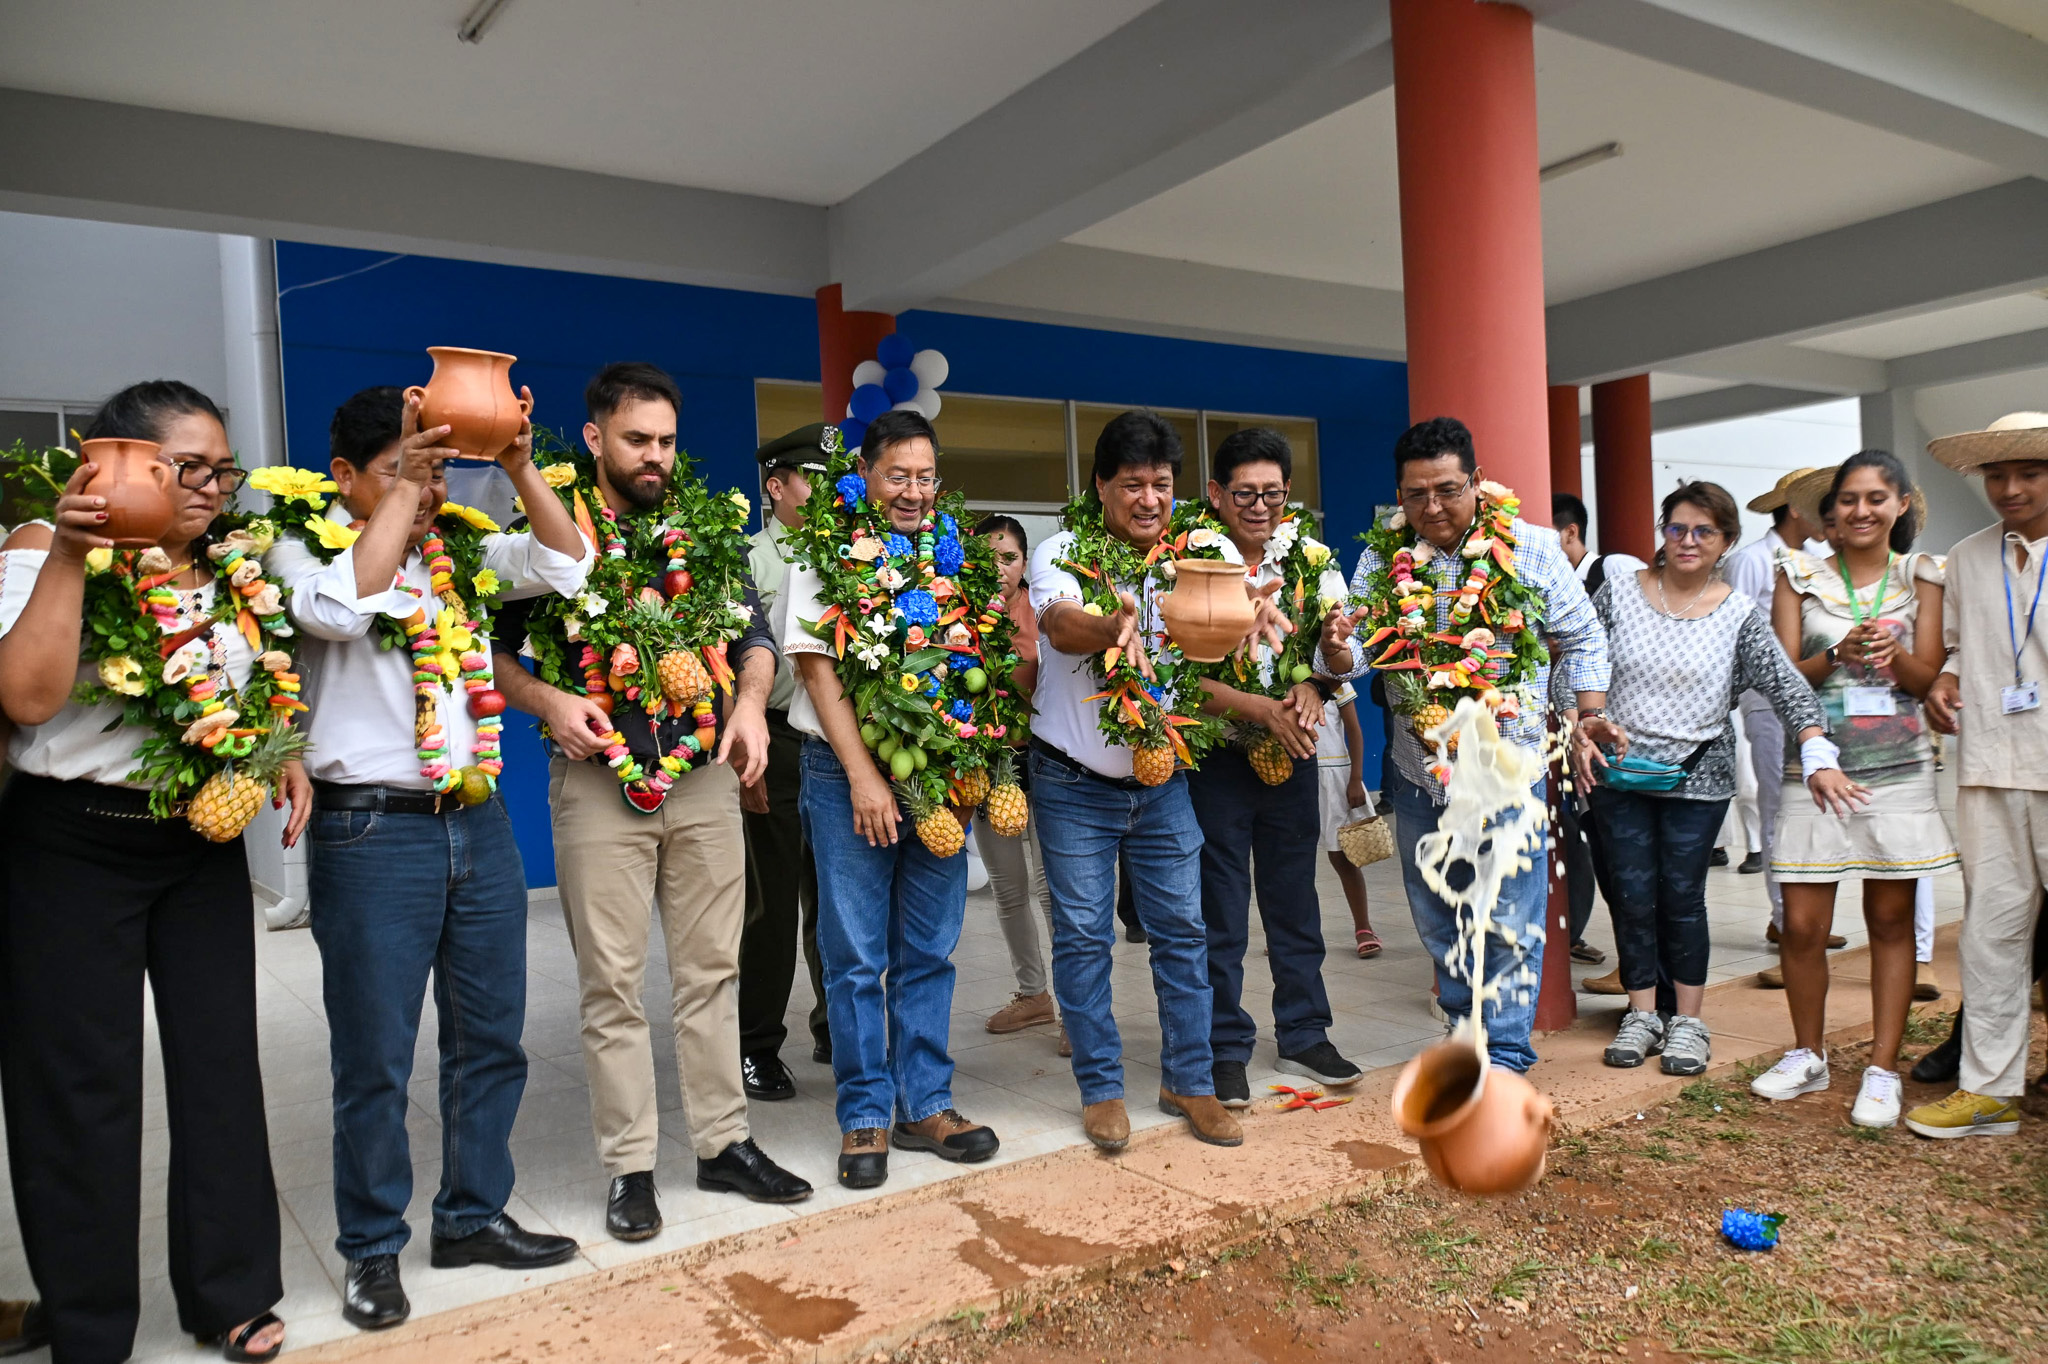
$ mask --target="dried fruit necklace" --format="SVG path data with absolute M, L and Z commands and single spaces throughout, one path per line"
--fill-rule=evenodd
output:
M 415 699 L 415 741 L 422 774 L 438 793 L 455 794 L 463 805 L 480 805 L 496 791 L 497 778 L 502 771 L 502 697 L 493 687 L 491 655 L 486 629 L 487 611 L 468 603 L 454 583 L 455 563 L 437 523 L 429 529 L 419 548 L 431 578 L 428 598 L 402 625 L 412 658 Z M 451 763 L 446 724 L 439 711 L 443 689 L 452 696 L 459 683 L 475 723 L 471 766 L 458 768 Z M 396 587 L 403 588 L 402 569 Z

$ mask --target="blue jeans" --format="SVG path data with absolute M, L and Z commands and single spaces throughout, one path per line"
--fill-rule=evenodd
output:
M 1513 929 L 1520 943 L 1512 946 L 1499 932 L 1489 933 L 1483 956 L 1486 981 L 1502 981 L 1501 997 L 1488 1001 L 1482 1014 L 1492 1063 L 1525 1073 L 1538 1059 L 1530 1043 L 1544 943 L 1544 913 L 1547 902 L 1547 859 L 1539 856 L 1531 869 L 1504 881 L 1493 917 L 1496 929 Z M 1455 1025 L 1470 1016 L 1474 985 L 1464 976 L 1468 964 L 1451 960 L 1459 932 L 1458 915 L 1424 881 L 1417 860 L 1416 841 L 1437 829 L 1443 810 L 1426 792 L 1397 775 L 1386 792 L 1395 813 L 1404 884 L 1414 926 L 1434 963 L 1440 1005 Z M 1516 983 L 1525 964 L 1530 976 L 1527 984 Z M 1547 784 L 1539 782 L 1534 790 L 1541 800 Z
M 1689 799 L 1595 787 L 1588 796 L 1611 862 L 1616 899 L 1612 906 L 1621 984 L 1630 991 L 1659 987 L 1661 996 L 1672 984 L 1705 985 L 1711 944 L 1705 893 L 1712 851 L 1730 801 Z
M 950 958 L 960 938 L 965 908 L 967 860 L 963 854 L 940 859 L 927 849 L 907 818 L 899 826 L 895 846 L 872 846 L 854 827 L 849 777 L 828 743 L 813 738 L 803 745 L 800 806 L 803 834 L 816 860 L 819 900 L 817 938 L 822 967 L 837 1094 L 836 1115 L 843 1131 L 888 1127 L 893 1120 L 916 1122 L 952 1107 L 949 1032 L 955 972 Z
M 520 1043 L 525 1015 L 527 897 L 522 863 L 502 800 L 440 816 L 317 809 L 310 826 L 309 882 L 312 932 L 321 953 L 332 1072 L 337 1250 L 347 1260 L 400 1251 L 410 1238 L 404 1215 L 412 1193 L 412 1167 L 405 1117 L 424 994 L 431 976 L 439 1028 L 439 1104 L 443 1133 L 442 1178 L 433 1207 L 433 1231 L 443 1237 L 468 1236 L 502 1212 L 515 1180 L 509 1138 L 527 1078 L 527 1059 Z
M 1244 753 L 1234 746 L 1215 748 L 1187 778 L 1191 803 L 1201 828 L 1201 906 L 1207 932 L 1208 976 L 1214 998 L 1210 1039 L 1215 1059 L 1242 1063 L 1251 1059 L 1257 1024 L 1241 1002 L 1254 880 L 1269 951 L 1275 1038 L 1281 1055 L 1295 1055 L 1325 1041 L 1333 1017 L 1321 973 L 1325 955 L 1316 879 L 1320 830 L 1318 771 L 1314 761 L 1296 761 L 1291 779 L 1271 787 L 1256 775 Z
M 1161 1065 L 1164 1088 L 1183 1097 L 1214 1094 L 1210 1037 L 1212 994 L 1207 975 L 1207 938 L 1199 910 L 1202 836 L 1181 774 L 1154 788 L 1123 787 L 1035 746 L 1029 757 L 1033 799 L 1052 906 L 1054 990 L 1073 1051 L 1072 1064 L 1084 1105 L 1124 1096 L 1120 1034 L 1111 1008 L 1111 953 L 1116 934 L 1117 869 L 1120 851 L 1134 892 L 1135 907 L 1146 934 L 1162 1036 Z

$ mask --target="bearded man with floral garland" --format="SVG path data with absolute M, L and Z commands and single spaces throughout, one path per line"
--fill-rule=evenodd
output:
M 1545 741 L 1545 704 L 1554 667 L 1562 690 L 1576 694 L 1576 718 L 1585 739 L 1626 752 L 1627 737 L 1604 713 L 1609 667 L 1606 635 L 1554 531 L 1513 516 L 1506 536 L 1491 536 L 1511 491 L 1482 478 L 1470 430 L 1454 418 L 1438 417 L 1411 426 L 1394 444 L 1398 509 L 1384 527 L 1412 539 L 1417 583 L 1432 590 L 1433 614 L 1421 623 L 1432 634 L 1461 633 L 1483 651 L 1526 629 L 1551 641 L 1548 661 L 1533 633 L 1512 658 L 1506 648 L 1493 654 L 1505 704 L 1496 713 L 1503 738 L 1539 752 Z M 1446 800 L 1438 766 L 1416 731 L 1412 707 L 1395 724 L 1392 745 L 1394 780 L 1386 794 L 1396 816 L 1404 885 L 1417 932 L 1435 963 L 1440 1003 L 1453 1031 L 1468 1018 L 1477 986 L 1499 981 L 1499 995 L 1486 1001 L 1482 1016 L 1492 1063 L 1521 1073 L 1538 1060 L 1530 1042 L 1543 947 L 1549 869 L 1545 860 L 1503 883 L 1484 954 L 1484 982 L 1470 981 L 1448 966 L 1460 930 L 1457 914 L 1423 879 L 1415 848 L 1420 837 L 1436 830 Z M 1324 658 L 1333 673 L 1349 658 L 1345 676 L 1360 676 L 1403 644 L 1367 646 L 1353 633 L 1364 612 L 1334 615 L 1324 633 Z M 1499 622 L 1503 639 L 1497 641 L 1460 602 L 1461 590 L 1474 580 L 1513 583 L 1530 604 L 1523 619 Z M 1359 559 L 1351 584 L 1355 598 L 1384 588 L 1394 566 L 1370 544 Z M 1439 695 L 1434 689 L 1418 693 L 1426 701 Z
M 744 620 L 728 649 L 738 681 L 713 755 L 688 748 L 694 716 L 681 704 L 651 713 L 631 696 L 550 684 L 544 677 L 574 678 L 581 668 L 530 674 L 513 654 L 523 633 L 559 665 L 576 663 L 596 616 L 629 611 L 628 601 L 599 602 L 587 591 L 579 604 L 500 623 L 496 674 L 510 704 L 545 723 L 551 746 L 550 803 L 560 898 L 578 970 L 583 1050 L 599 1158 L 610 1178 L 604 1224 L 612 1237 L 629 1242 L 652 1238 L 663 1226 L 653 1172 L 658 1158 L 659 1115 L 651 1034 L 642 996 L 649 951 L 648 904 L 656 904 L 670 977 L 676 1062 L 698 1188 L 782 1204 L 810 1197 L 811 1185 L 774 1163 L 751 1138 L 741 1073 L 738 1012 L 740 947 L 745 907 L 745 849 L 739 799 L 740 784 L 758 780 L 767 762 L 766 702 L 779 657 L 746 568 L 738 566 L 736 600 L 686 548 L 702 583 L 672 572 L 663 512 L 671 503 L 681 394 L 670 376 L 652 364 L 624 361 L 603 368 L 587 385 L 584 442 L 594 460 L 593 478 L 570 495 L 601 502 L 592 511 L 608 556 L 629 560 L 628 586 L 711 594 Z M 676 774 L 663 767 L 663 756 L 690 753 L 690 767 Z M 701 542 L 712 538 L 711 528 L 696 522 L 683 528 Z M 635 672 L 656 662 L 636 647 Z M 646 773 L 627 799 L 629 773 Z M 550 464 L 545 474 L 577 468 L 572 462 Z

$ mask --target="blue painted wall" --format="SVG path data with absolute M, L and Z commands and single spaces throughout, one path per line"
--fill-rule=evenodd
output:
M 520 356 L 513 378 L 535 392 L 537 422 L 564 432 L 581 428 L 581 391 L 591 372 L 614 359 L 648 359 L 673 373 L 685 398 L 679 437 L 713 483 L 755 491 L 755 379 L 819 381 L 816 315 L 810 299 L 410 256 L 391 261 L 379 253 L 280 242 L 277 249 L 287 446 L 293 463 L 325 469 L 328 421 L 337 404 L 364 386 L 425 383 L 432 368 L 423 348 L 441 343 L 504 351 Z M 1319 424 L 1323 500 L 1329 538 L 1345 558 L 1391 484 L 1390 446 L 1407 422 L 1405 366 L 1394 363 L 914 310 L 899 317 L 899 329 L 917 343 L 946 353 L 952 391 L 1101 403 L 1277 413 L 1315 418 Z M 519 833 L 530 885 L 553 884 L 544 763 L 530 718 L 514 714 L 507 728 L 505 796 Z M 1378 769 L 1379 724 L 1367 714 L 1369 783 Z

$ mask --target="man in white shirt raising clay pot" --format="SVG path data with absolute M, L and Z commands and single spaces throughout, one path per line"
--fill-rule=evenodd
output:
M 503 534 L 480 512 L 446 503 L 444 426 L 418 431 L 418 398 L 375 387 L 344 402 L 331 423 L 332 482 L 293 469 L 261 482 L 287 528 L 270 559 L 290 591 L 289 614 L 304 638 L 310 742 L 306 766 L 316 788 L 309 871 L 312 932 L 321 952 L 332 1067 L 337 1248 L 348 1263 L 342 1315 L 363 1330 L 393 1326 L 410 1314 L 396 1259 L 407 1242 L 413 1159 L 406 1124 L 416 1036 L 430 975 L 439 1022 L 443 1178 L 432 1208 L 432 1265 L 532 1269 L 569 1259 L 574 1240 L 525 1231 L 504 1212 L 515 1179 L 509 1139 L 528 1073 L 521 1041 L 525 1013 L 527 900 L 523 868 L 509 818 L 495 791 L 504 698 L 492 686 L 489 607 L 499 597 L 579 590 L 594 554 L 533 464 L 529 426 L 497 457 L 532 516 L 531 533 Z

